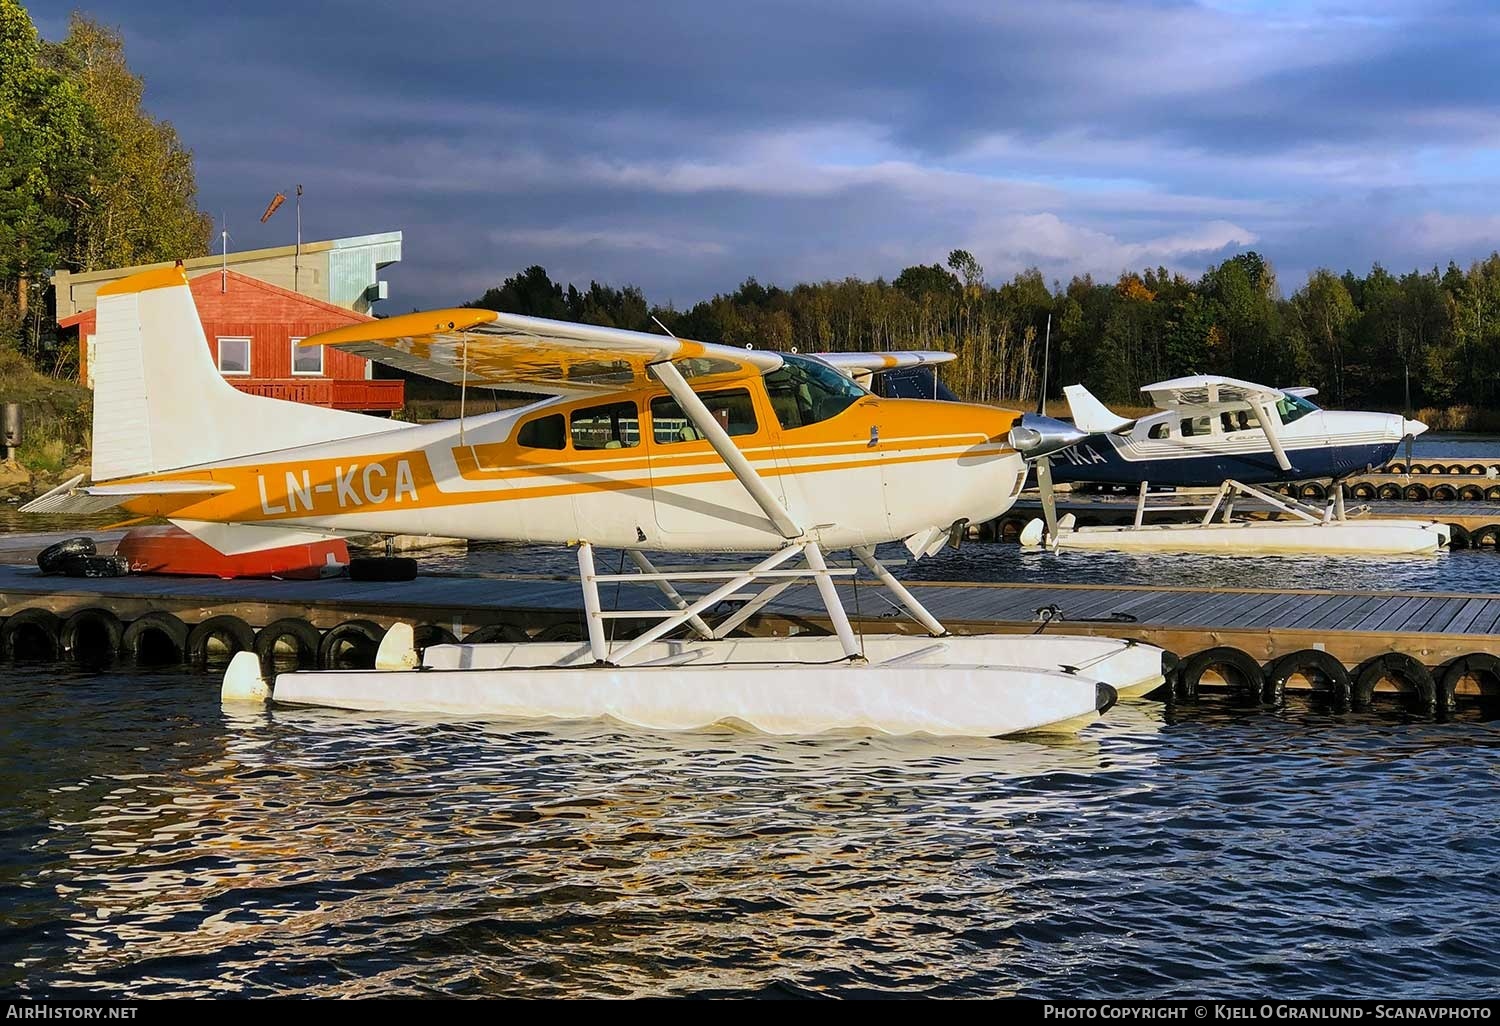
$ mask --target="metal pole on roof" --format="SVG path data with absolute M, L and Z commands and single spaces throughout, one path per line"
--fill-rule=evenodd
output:
M 300 267 L 300 249 L 302 238 L 301 200 L 303 193 L 303 186 L 299 183 L 296 187 L 296 243 L 294 255 L 294 291 L 300 291 L 299 285 Z

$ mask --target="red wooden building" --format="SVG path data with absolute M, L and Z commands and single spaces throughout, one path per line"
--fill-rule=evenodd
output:
M 372 319 L 367 316 L 237 272 L 215 270 L 193 278 L 190 285 L 212 356 L 226 380 L 244 392 L 346 410 L 392 412 L 404 404 L 404 381 L 372 379 L 370 361 L 341 351 L 294 346 L 295 342 L 319 332 Z M 80 378 L 92 387 L 89 359 L 97 316 L 90 310 L 59 320 L 60 327 L 79 329 Z

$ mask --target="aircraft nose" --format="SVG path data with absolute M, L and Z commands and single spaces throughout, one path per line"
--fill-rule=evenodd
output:
M 1419 436 L 1428 430 L 1428 426 L 1420 421 L 1409 419 L 1404 419 L 1402 425 L 1402 437 L 1410 436 L 1414 437 Z

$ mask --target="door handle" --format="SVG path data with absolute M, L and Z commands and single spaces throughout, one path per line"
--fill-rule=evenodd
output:
M 879 430 L 878 425 L 872 425 L 870 431 L 870 436 L 866 447 L 873 447 L 879 444 Z

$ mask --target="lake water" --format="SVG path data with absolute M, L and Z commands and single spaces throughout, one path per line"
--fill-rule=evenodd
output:
M 1500 970 L 1500 866 L 1495 857 L 1498 728 L 1473 718 L 1441 725 L 1377 716 L 1239 712 L 1216 704 L 1173 710 L 1154 703 L 1122 706 L 1072 740 L 1053 742 L 825 737 L 795 741 L 732 733 L 660 734 L 600 724 L 457 723 L 304 710 L 226 713 L 210 680 L 186 675 L 67 677 L 50 670 L 8 672 L 0 731 L 0 994 L 40 995 L 550 995 L 1341 996 L 1492 996 Z

